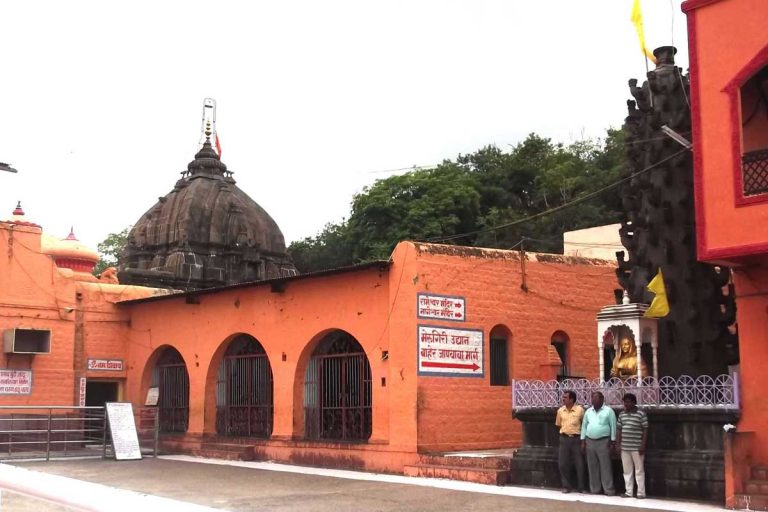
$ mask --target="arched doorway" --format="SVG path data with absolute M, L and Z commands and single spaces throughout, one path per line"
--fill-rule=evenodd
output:
M 229 344 L 219 367 L 216 391 L 216 429 L 218 434 L 228 436 L 238 436 L 267 438 L 272 434 L 273 418 L 273 377 L 270 363 L 263 347 L 256 339 L 248 335 L 242 334 L 234 338 Z
M 305 411 L 305 435 L 308 439 L 348 441 L 365 441 L 370 437 L 372 426 L 371 372 L 369 362 L 362 347 L 353 336 L 343 331 L 338 330 L 330 333 L 321 340 L 311 356 L 305 375 L 304 405 Z
M 570 356 L 569 352 L 570 344 L 570 339 L 568 335 L 565 331 L 559 330 L 553 333 L 551 337 L 550 344 L 555 350 L 560 363 L 560 367 L 556 378 L 561 381 L 567 378 L 573 378 L 570 373 L 569 362 Z
M 167 347 L 160 355 L 155 366 L 152 377 L 152 386 L 159 389 L 158 398 L 159 426 L 161 432 L 187 432 L 189 417 L 189 377 L 185 363 L 181 355 L 175 348 Z

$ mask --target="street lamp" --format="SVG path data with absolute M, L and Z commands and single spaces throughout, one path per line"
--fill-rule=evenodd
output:
M 7 163 L 0 162 L 0 171 L 4 171 L 13 173 L 17 173 L 18 172 L 16 169 L 11 167 L 10 164 L 5 164 Z

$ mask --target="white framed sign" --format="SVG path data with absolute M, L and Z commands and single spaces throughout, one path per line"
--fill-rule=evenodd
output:
M 463 322 L 466 320 L 466 301 L 464 297 L 420 293 L 417 296 L 417 317 L 424 319 L 433 319 Z
M 417 341 L 418 353 L 418 375 L 428 376 L 484 377 L 483 339 L 483 331 L 473 329 L 456 329 L 444 327 L 424 325 L 418 325 Z
M 85 377 L 81 377 L 79 380 L 79 406 L 83 408 L 86 404 L 86 397 L 87 381 Z
M 159 399 L 159 387 L 150 387 L 148 390 L 145 402 L 145 406 L 157 406 Z
M 0 369 L 0 395 L 27 395 L 31 394 L 32 388 L 32 370 L 20 370 Z
M 114 454 L 116 460 L 138 460 L 142 458 L 133 412 L 132 405 L 130 402 L 106 402 L 106 411 L 112 442 Z
M 87 359 L 87 369 L 93 371 L 124 371 L 124 366 L 123 361 L 118 359 Z

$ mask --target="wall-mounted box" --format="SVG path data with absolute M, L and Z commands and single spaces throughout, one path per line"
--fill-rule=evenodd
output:
M 51 331 L 47 329 L 12 328 L 3 332 L 4 349 L 4 353 L 27 354 L 45 354 L 50 353 L 50 347 Z

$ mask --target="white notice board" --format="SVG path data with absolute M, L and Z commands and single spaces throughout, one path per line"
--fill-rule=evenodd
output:
M 106 402 L 106 408 L 107 418 L 110 430 L 115 458 L 117 460 L 134 460 L 141 459 L 141 452 L 133 413 L 132 404 L 128 402 Z

